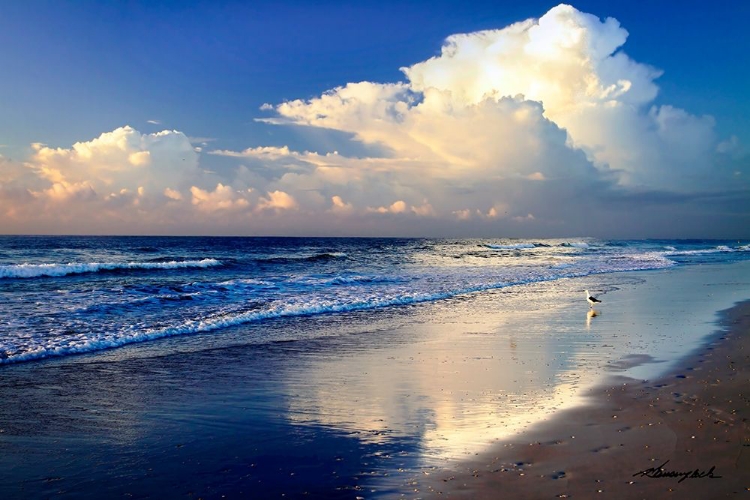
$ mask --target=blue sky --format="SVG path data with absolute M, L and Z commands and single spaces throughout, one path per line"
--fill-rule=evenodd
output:
M 575 2 L 573 17 L 594 14 L 603 27 L 607 16 L 616 19 L 629 36 L 607 56 L 624 52 L 632 63 L 663 71 L 644 77 L 636 67 L 632 81 L 659 87 L 655 95 L 629 100 L 630 87 L 614 90 L 623 105 L 637 107 L 637 115 L 599 126 L 617 136 L 610 139 L 595 134 L 562 102 L 556 110 L 544 92 L 535 97 L 532 87 L 502 112 L 537 103 L 541 123 L 528 130 L 554 145 L 532 163 L 569 156 L 564 169 L 505 166 L 521 152 L 496 151 L 493 157 L 430 156 L 422 151 L 443 151 L 432 137 L 419 147 L 399 143 L 398 133 L 421 138 L 429 128 L 422 113 L 420 129 L 379 131 L 376 117 L 357 123 L 343 114 L 327 121 L 315 121 L 316 98 L 350 83 L 365 82 L 382 85 L 404 82 L 411 86 L 403 94 L 383 96 L 384 101 L 407 98 L 415 110 L 425 93 L 400 70 L 439 56 L 447 36 L 503 29 L 513 23 L 542 18 L 558 4 L 551 2 L 168 2 L 27 1 L 3 3 L 0 9 L 0 209 L 7 215 L 0 232 L 63 232 L 390 235 L 558 235 L 569 233 L 614 236 L 747 236 L 750 124 L 746 90 L 750 80 L 745 21 L 750 18 L 750 4 L 743 2 Z M 667 181 L 682 176 L 677 135 L 705 145 L 700 165 L 689 167 L 693 183 Z M 522 177 L 545 182 L 559 180 L 556 211 L 545 191 L 515 182 Z M 109 148 L 103 161 L 96 148 L 127 138 L 126 164 L 118 166 Z M 582 225 L 580 204 L 618 210 Z M 596 104 L 600 105 L 611 70 L 604 62 L 590 74 L 601 80 Z M 495 102 L 527 86 L 506 82 L 492 89 Z M 447 60 L 428 72 L 433 82 L 438 73 L 467 71 Z M 92 147 L 98 152 L 84 157 L 72 145 L 91 141 L 111 133 Z M 332 169 L 369 173 L 335 180 L 320 173 Z M 418 186 L 417 177 L 437 177 L 448 169 L 443 185 Z M 660 145 L 643 133 L 682 120 L 676 129 L 661 129 Z M 638 158 L 622 159 L 633 147 L 622 136 L 645 148 Z M 461 199 L 459 192 L 474 193 L 496 181 L 497 189 Z M 321 168 L 321 160 L 301 154 L 339 154 Z M 528 81 L 561 78 L 548 68 Z M 292 155 L 259 150 L 242 155 L 248 148 L 286 148 Z M 308 105 L 285 111 L 277 106 L 296 99 Z M 540 197 L 538 205 L 520 202 L 518 192 Z M 624 81 L 633 64 L 626 63 L 611 84 Z M 495 144 L 493 126 L 505 126 L 490 121 L 485 144 Z M 169 150 L 160 131 L 176 131 Z M 406 175 L 407 158 L 424 170 Z M 92 212 L 100 214 L 86 223 L 73 214 Z M 185 159 L 183 137 L 196 149 Z M 656 174 L 638 170 L 653 161 Z M 465 84 L 453 79 L 447 94 Z M 643 214 L 663 213 L 646 224 Z M 627 131 L 637 121 L 644 130 Z M 365 99 L 359 90 L 348 99 Z M 592 185 L 575 184 L 584 176 Z M 179 217 L 191 208 L 195 217 Z M 64 206 L 69 218 L 57 216 Z M 480 105 L 479 99 L 461 105 Z

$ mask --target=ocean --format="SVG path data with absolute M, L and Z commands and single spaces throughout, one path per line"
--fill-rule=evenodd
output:
M 453 240 L 419 239 L 375 239 L 188 237 L 86 237 L 2 236 L 0 244 L 0 364 L 37 361 L 49 358 L 86 354 L 172 337 L 187 338 L 198 335 L 203 348 L 222 343 L 220 337 L 243 325 L 318 315 L 336 315 L 354 311 L 392 309 L 415 303 L 433 302 L 492 289 L 522 290 L 527 284 L 628 271 L 643 271 L 750 259 L 750 244 L 734 241 L 672 240 L 618 241 L 586 238 L 543 240 L 473 239 Z M 281 340 L 256 329 L 241 342 L 261 343 Z M 282 340 L 300 340 L 316 333 L 297 329 L 298 338 L 286 336 Z

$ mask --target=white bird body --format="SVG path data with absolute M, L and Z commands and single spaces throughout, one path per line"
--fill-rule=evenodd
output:
M 589 302 L 591 309 L 597 303 L 601 303 L 601 300 L 598 299 L 594 297 L 590 294 L 588 290 L 585 290 L 587 298 L 588 304 Z

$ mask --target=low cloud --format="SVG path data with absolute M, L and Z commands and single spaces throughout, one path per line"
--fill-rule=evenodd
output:
M 277 211 L 290 210 L 294 210 L 298 208 L 298 205 L 295 199 L 290 195 L 282 191 L 278 191 L 268 192 L 266 197 L 260 197 L 257 207 L 258 210 L 272 210 Z
M 233 188 L 219 183 L 213 191 L 204 190 L 195 186 L 191 187 L 190 190 L 192 197 L 190 202 L 200 210 L 207 212 L 230 211 L 240 211 L 250 206 L 249 201 L 243 197 L 243 193 L 236 192 Z
M 335 195 L 331 197 L 332 205 L 330 211 L 341 214 L 347 214 L 353 212 L 353 205 L 349 203 L 344 202 L 344 201 L 339 195 Z
M 52 148 L 42 144 L 33 145 L 34 153 L 27 165 L 40 176 L 52 182 L 90 183 L 95 190 L 105 192 L 111 187 L 137 190 L 139 186 L 161 186 L 171 183 L 179 186 L 195 176 L 198 169 L 198 158 L 185 135 L 176 131 L 164 131 L 152 134 L 142 134 L 129 126 L 125 126 L 86 142 L 78 142 L 70 148 Z

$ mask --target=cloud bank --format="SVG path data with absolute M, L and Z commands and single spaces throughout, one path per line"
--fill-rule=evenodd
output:
M 294 150 L 293 145 L 252 147 L 242 151 L 197 149 L 183 133 L 171 130 L 145 135 L 127 126 L 65 149 L 34 144 L 32 156 L 22 165 L 0 162 L 0 213 L 6 214 L 6 230 L 65 226 L 78 233 L 86 227 L 77 217 L 86 217 L 90 228 L 123 228 L 121 232 L 165 232 L 259 234 L 519 235 L 532 236 L 579 234 L 630 236 L 673 236 L 677 227 L 730 232 L 747 226 L 750 200 L 747 165 L 737 153 L 736 138 L 718 138 L 711 116 L 698 116 L 669 105 L 656 103 L 660 70 L 633 60 L 622 50 L 629 34 L 614 18 L 601 19 L 561 4 L 537 19 L 531 19 L 500 29 L 448 36 L 439 55 L 402 69 L 406 81 L 394 83 L 348 82 L 319 96 L 262 106 L 274 116 L 260 120 L 275 126 L 298 126 L 335 131 L 383 152 L 375 158 Z M 205 167 L 213 161 L 234 162 L 220 173 Z

